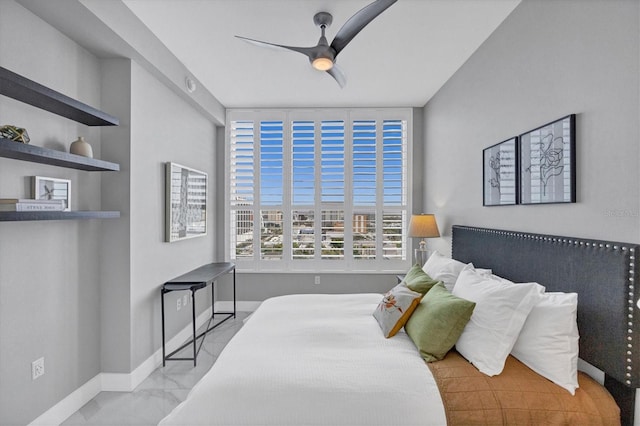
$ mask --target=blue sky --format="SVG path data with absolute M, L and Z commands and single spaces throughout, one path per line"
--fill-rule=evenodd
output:
M 292 201 L 294 205 L 314 205 L 315 191 L 320 190 L 322 202 L 345 203 L 344 183 L 349 177 L 345 175 L 345 130 L 343 121 L 322 121 L 320 130 L 321 134 L 321 177 L 320 188 L 315 188 L 313 184 L 315 173 L 314 121 L 294 121 L 292 131 Z M 352 153 L 353 205 L 358 206 L 374 206 L 376 198 L 376 178 L 378 169 L 382 167 L 383 181 L 383 199 L 385 205 L 401 205 L 402 199 L 402 122 L 393 120 L 384 122 L 383 128 L 382 165 L 376 157 L 376 132 L 375 121 L 354 121 L 352 132 L 353 136 Z M 283 169 L 285 154 L 283 147 L 283 123 L 279 121 L 262 121 L 260 125 L 260 192 L 262 205 L 278 205 L 283 203 Z M 253 184 L 246 181 L 246 188 Z M 246 166 L 253 167 L 247 161 Z

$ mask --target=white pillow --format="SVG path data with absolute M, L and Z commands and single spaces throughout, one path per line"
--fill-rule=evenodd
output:
M 511 354 L 534 371 L 566 389 L 573 395 L 578 387 L 577 374 L 577 367 L 579 347 L 579 335 L 577 325 L 577 309 L 578 295 L 574 293 L 554 293 L 550 292 L 544 294 L 541 301 L 536 304 L 529 315 L 511 352 Z
M 489 376 L 500 374 L 504 368 L 504 364 L 515 343 L 527 317 L 532 309 L 540 300 L 544 291 L 544 287 L 536 283 L 527 283 L 515 284 L 508 280 L 476 271 L 472 268 L 465 268 L 460 274 L 452 292 L 456 296 L 475 302 L 476 306 L 469 322 L 466 326 L 456 345 L 458 352 L 468 360 L 482 372 Z
M 459 261 L 441 255 L 438 251 L 434 251 L 427 261 L 423 266 L 423 270 L 432 278 L 443 282 L 446 288 L 450 291 L 452 290 L 461 271 L 466 265 Z

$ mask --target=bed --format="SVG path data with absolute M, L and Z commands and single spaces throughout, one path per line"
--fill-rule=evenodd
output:
M 161 425 L 435 425 L 453 424 L 449 392 L 461 399 L 455 388 L 462 382 L 491 382 L 454 351 L 443 360 L 427 365 L 416 350 L 416 345 L 403 329 L 391 338 L 384 338 L 372 313 L 380 303 L 381 294 L 346 294 L 342 295 L 289 295 L 266 300 L 229 343 L 211 369 L 192 390 L 186 400 L 161 421 Z M 617 403 L 623 424 L 633 424 L 635 393 L 638 381 L 637 327 L 634 285 L 637 245 L 459 226 L 453 226 L 453 258 L 480 268 L 490 268 L 493 273 L 516 282 L 538 281 L 549 291 L 576 292 L 579 298 L 577 320 L 580 331 L 580 357 L 605 372 L 605 385 Z M 587 402 L 596 412 L 610 395 L 584 374 L 575 396 L 596 395 Z M 565 391 L 552 383 L 544 388 L 552 400 L 576 401 Z M 502 392 L 506 382 L 519 389 L 524 386 L 510 376 L 506 371 L 495 379 Z M 525 367 L 527 379 L 547 381 Z M 511 372 L 521 367 L 510 357 L 507 363 Z M 497 417 L 508 423 L 508 415 L 497 413 Z M 591 424 L 616 424 L 599 420 Z

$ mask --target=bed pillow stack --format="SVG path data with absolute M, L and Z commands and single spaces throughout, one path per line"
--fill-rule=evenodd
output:
M 537 283 L 515 283 L 493 274 L 491 270 L 475 268 L 472 264 L 465 264 L 435 252 L 421 269 L 418 264 L 410 269 L 402 283 L 397 286 L 413 292 L 411 312 L 392 320 L 389 337 L 396 333 L 404 324 L 407 334 L 413 341 L 423 358 L 429 362 L 443 359 L 453 346 L 480 371 L 490 376 L 501 374 L 508 355 L 512 355 L 537 373 L 564 388 L 574 396 L 577 386 L 578 333 L 577 324 L 577 293 L 546 293 L 544 287 Z
M 500 374 L 509 353 L 534 371 L 565 389 L 574 395 L 577 387 L 577 368 L 579 333 L 577 327 L 577 293 L 546 293 L 543 287 L 536 283 L 517 284 L 493 274 L 491 270 L 475 268 L 472 264 L 463 263 L 434 252 L 422 269 L 429 275 L 441 280 L 452 294 L 475 304 L 470 319 L 455 342 L 456 349 L 481 371 L 489 375 Z M 416 323 L 424 313 L 421 308 L 427 298 L 425 297 L 405 327 L 426 360 L 424 346 L 427 339 L 418 337 Z
M 389 314 L 384 316 L 387 294 L 374 314 L 378 320 L 385 336 L 391 337 L 404 325 L 407 333 L 418 349 L 422 357 L 429 362 L 442 359 L 455 344 L 472 314 L 475 303 L 460 298 L 451 294 L 440 279 L 444 278 L 455 281 L 460 268 L 449 259 L 444 258 L 432 263 L 433 268 L 439 275 L 438 279 L 433 278 L 422 269 L 421 265 L 414 265 L 406 274 L 401 284 L 392 289 L 391 293 L 404 286 L 424 296 L 415 309 L 397 320 Z M 387 333 L 386 329 L 391 329 L 392 333 Z
M 495 275 L 487 270 L 476 269 L 470 264 L 465 266 L 458 276 L 452 292 L 456 296 L 467 299 L 476 303 L 473 313 L 455 345 L 457 351 L 481 371 L 490 376 L 500 374 L 508 355 L 512 355 L 537 373 L 562 387 L 574 395 L 578 386 L 577 368 L 579 333 L 577 327 L 577 293 L 546 293 L 544 287 L 536 283 L 515 283 Z

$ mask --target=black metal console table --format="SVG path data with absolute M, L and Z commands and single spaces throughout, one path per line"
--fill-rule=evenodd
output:
M 176 278 L 166 282 L 161 288 L 162 333 L 163 366 L 165 366 L 167 360 L 193 360 L 194 368 L 196 365 L 196 358 L 203 343 L 205 335 L 229 319 L 236 317 L 236 281 L 235 264 L 226 262 L 221 263 L 211 263 L 200 267 Z M 177 349 L 167 355 L 165 352 L 165 328 L 164 297 L 167 292 L 191 290 L 192 320 L 193 337 Z M 214 292 L 213 283 L 221 276 L 231 272 L 233 273 L 233 312 L 215 312 L 214 307 Z M 212 285 L 212 314 L 206 326 L 205 331 L 196 336 L 196 322 L 195 295 L 196 291 L 206 287 L 210 282 Z M 193 357 L 174 357 L 175 354 L 190 345 L 193 345 Z M 224 315 L 223 320 L 215 323 L 213 318 L 217 315 Z M 197 346 L 197 340 L 202 338 L 199 346 Z

